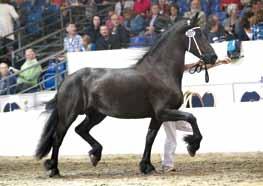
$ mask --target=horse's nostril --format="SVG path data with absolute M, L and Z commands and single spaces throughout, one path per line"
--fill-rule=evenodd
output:
M 211 62 L 214 63 L 216 62 L 217 58 L 218 58 L 216 54 L 213 54 L 211 58 Z

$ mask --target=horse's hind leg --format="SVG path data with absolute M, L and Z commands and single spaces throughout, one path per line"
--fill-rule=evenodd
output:
M 56 131 L 53 138 L 54 138 L 52 152 L 51 159 L 46 160 L 44 163 L 44 167 L 45 167 L 47 171 L 50 171 L 49 176 L 52 177 L 59 176 L 58 161 L 58 159 L 59 149 L 61 145 L 65 135 L 68 129 L 72 123 L 73 123 L 77 116 L 77 115 L 78 114 L 72 113 L 68 116 L 60 119 L 57 126 Z
M 86 117 L 82 123 L 78 125 L 75 129 L 76 133 L 77 133 L 86 141 L 90 144 L 92 148 L 90 152 L 89 153 L 90 158 L 93 166 L 96 166 L 99 161 L 100 161 L 102 152 L 102 145 L 89 134 L 91 133 L 89 133 L 92 128 L 93 127 L 102 121 L 102 120 L 107 116 L 96 111 L 91 111 L 93 112 L 88 113 Z

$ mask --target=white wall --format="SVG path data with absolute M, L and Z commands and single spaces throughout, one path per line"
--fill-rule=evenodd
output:
M 238 152 L 263 151 L 262 135 L 263 127 L 263 121 L 262 114 L 263 106 L 262 101 L 257 103 L 241 103 L 229 105 L 222 107 L 210 108 L 188 109 L 187 111 L 192 112 L 198 119 L 199 126 L 204 138 L 203 139 L 199 153 L 210 152 Z M 1 121 L 0 124 L 0 156 L 6 155 L 10 156 L 27 155 L 33 155 L 38 140 L 43 127 L 44 115 L 39 115 L 41 111 L 31 111 L 27 112 L 21 111 L 17 111 L 6 114 L 0 114 Z M 104 154 L 112 154 L 127 153 L 142 154 L 144 147 L 146 134 L 149 122 L 149 119 L 129 120 L 123 120 L 112 118 L 106 118 L 102 123 L 94 128 L 91 132 L 104 147 Z M 61 150 L 61 154 L 66 155 L 86 155 L 91 147 L 74 132 L 74 126 L 81 122 L 84 116 L 80 116 L 70 129 L 64 140 Z M 163 129 L 161 129 L 154 144 L 153 152 L 158 153 L 162 152 L 165 135 Z M 185 143 L 181 139 L 185 133 L 179 132 L 177 153 L 186 153 Z
M 201 146 L 200 152 L 232 152 L 263 151 L 262 135 L 263 127 L 263 120 L 262 115 L 263 105 L 263 101 L 251 103 L 240 103 L 241 96 L 246 91 L 251 91 L 256 90 L 263 98 L 263 85 L 259 81 L 263 73 L 263 53 L 254 50 L 263 48 L 263 41 L 258 41 L 254 42 L 244 42 L 243 47 L 245 57 L 238 61 L 232 64 L 219 66 L 210 70 L 210 83 L 204 84 L 204 74 L 202 73 L 192 75 L 185 73 L 183 81 L 184 86 L 184 90 L 198 91 L 201 95 L 205 92 L 211 92 L 215 95 L 216 103 L 216 108 L 205 108 L 187 109 L 197 117 L 199 125 L 204 137 Z M 28 111 L 17 111 L 10 113 L 0 113 L 0 155 L 32 155 L 34 151 L 43 126 L 46 115 L 40 115 L 41 110 L 35 109 Z M 94 128 L 91 132 L 101 143 L 104 147 L 104 153 L 110 154 L 121 153 L 142 153 L 144 148 L 146 134 L 149 122 L 149 119 L 133 120 L 123 120 L 111 118 L 106 118 L 102 123 Z M 123 68 L 133 64 L 138 52 L 142 51 L 134 49 L 129 51 L 121 50 L 99 52 L 75 53 L 69 55 L 69 67 L 71 72 L 76 70 L 85 66 Z M 62 146 L 61 153 L 69 155 L 74 154 L 87 154 L 90 148 L 88 144 L 81 139 L 74 131 L 72 126 Z M 31 107 L 52 98 L 55 92 L 43 92 L 41 93 L 0 97 L 0 107 L 7 101 L 12 101 L 17 100 L 22 106 L 26 99 Z M 154 144 L 153 152 L 161 152 L 163 148 L 163 141 L 165 137 L 163 130 L 161 130 Z M 215 44 L 214 47 L 221 59 L 225 57 L 226 49 L 226 43 Z M 186 152 L 184 142 L 178 141 L 178 152 L 182 153 Z M 73 125 L 76 126 L 84 118 L 80 116 Z M 180 140 L 182 137 L 182 131 L 179 135 Z M 129 61 L 124 60 L 128 55 Z M 102 57 L 96 58 L 97 54 Z M 187 61 L 191 64 L 191 59 Z M 116 58 L 118 62 L 114 63 Z

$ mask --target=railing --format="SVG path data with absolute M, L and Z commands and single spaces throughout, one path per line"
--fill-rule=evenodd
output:
M 25 69 L 19 71 L 8 76 L 9 77 L 4 77 L 4 78 L 0 80 L 0 84 L 3 81 L 5 81 L 13 77 L 19 77 L 19 74 L 26 71 L 39 65 L 44 66 L 45 66 L 41 74 L 43 74 L 47 72 L 48 68 L 48 64 L 49 60 L 56 58 L 58 56 L 64 55 L 65 51 L 63 50 L 59 51 L 54 54 L 39 61 L 38 64 L 33 65 Z M 67 71 L 66 70 L 59 72 L 57 70 L 55 75 L 49 78 L 40 80 L 37 84 L 20 91 L 15 93 L 24 93 L 34 88 L 39 87 L 44 83 L 50 80 L 55 78 L 55 80 L 56 80 L 54 89 L 57 89 L 59 85 L 59 76 L 61 76 L 63 74 L 67 75 Z M 6 94 L 10 94 L 10 90 L 13 88 L 15 88 L 20 84 L 15 84 L 7 87 L 3 90 L 1 90 L 8 93 Z M 61 63 L 58 64 L 63 64 L 67 62 L 65 61 Z
M 29 48 L 33 48 L 40 59 L 57 51 L 63 49 L 63 38 L 65 34 L 65 25 L 70 22 L 75 23 L 77 26 L 81 34 L 84 30 L 85 26 L 91 22 L 91 16 L 96 12 L 93 7 L 87 6 L 74 6 L 65 9 L 61 11 L 57 19 L 54 20 L 52 24 L 47 25 L 43 24 L 47 19 L 54 17 L 54 14 L 46 17 L 39 22 L 32 23 L 24 27 L 20 28 L 13 33 L 6 36 L 5 37 L 15 34 L 17 38 L 15 41 L 12 41 L 5 45 L 0 46 L 0 50 L 6 47 L 10 47 L 16 45 L 20 46 L 11 52 L 0 57 L 1 58 L 6 57 L 10 58 L 12 66 L 20 68 L 19 67 L 24 59 L 24 53 L 25 49 Z M 24 34 L 27 28 L 36 24 L 42 25 L 41 29 L 42 37 L 33 41 L 30 40 L 31 34 Z M 103 6 L 97 14 L 103 17 L 107 17 L 107 12 L 111 9 L 114 4 L 108 4 L 106 5 L 97 5 L 97 7 Z M 93 11 L 92 15 L 87 15 L 87 14 Z M 25 41 L 29 41 L 31 42 L 23 42 Z M 56 25 L 55 30 L 53 29 Z M 50 29 L 52 32 L 50 33 Z M 56 49 L 54 52 L 54 48 Z

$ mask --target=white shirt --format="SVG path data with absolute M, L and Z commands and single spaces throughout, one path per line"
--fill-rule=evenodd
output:
M 8 4 L 4 4 L 0 3 L 0 36 L 2 37 L 7 35 L 13 32 L 13 20 L 11 19 L 18 19 L 19 17 L 16 11 L 13 6 L 12 6 Z M 10 35 L 10 36 L 6 38 L 10 39 L 14 40 L 14 35 Z

